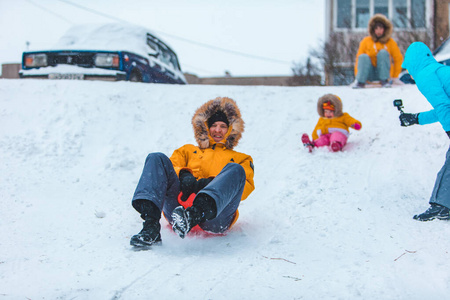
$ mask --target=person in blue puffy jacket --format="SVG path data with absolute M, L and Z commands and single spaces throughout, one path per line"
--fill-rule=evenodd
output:
M 422 125 L 439 122 L 450 139 L 450 66 L 446 66 L 441 64 L 436 61 L 428 47 L 423 42 L 414 42 L 407 49 L 402 67 L 406 69 L 414 79 L 419 90 L 426 98 L 432 106 L 433 110 L 414 114 L 404 113 L 400 115 L 400 120 L 401 126 L 408 126 L 416 124 Z M 448 149 L 444 165 L 438 173 L 432 194 L 429 202 L 431 206 L 423 213 L 414 216 L 414 219 L 421 221 L 429 221 L 434 219 L 449 220 L 450 216 L 450 148 Z

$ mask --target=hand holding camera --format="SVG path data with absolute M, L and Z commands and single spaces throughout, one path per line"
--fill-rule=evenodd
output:
M 416 124 L 418 124 L 418 113 L 414 114 L 406 113 L 401 113 L 399 117 L 401 125 L 402 126 L 407 127 L 405 126 L 410 126 Z
M 400 99 L 396 99 L 395 101 L 394 99 L 393 105 L 400 111 L 400 115 L 399 117 L 400 121 L 400 125 L 405 127 L 410 126 L 415 124 L 419 124 L 418 119 L 418 117 L 419 113 L 413 114 L 408 113 L 404 113 L 402 109 L 403 107 L 402 100 Z

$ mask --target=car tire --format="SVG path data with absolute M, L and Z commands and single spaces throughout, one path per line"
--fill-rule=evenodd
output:
M 142 82 L 141 75 L 140 76 L 139 72 L 133 72 L 130 76 L 129 81 L 132 82 Z

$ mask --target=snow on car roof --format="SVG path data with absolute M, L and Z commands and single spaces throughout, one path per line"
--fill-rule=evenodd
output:
M 450 45 L 449 40 L 445 40 L 447 41 L 444 41 L 437 51 L 437 54 L 435 51 L 434 55 L 433 55 L 438 62 L 441 62 L 450 58 Z
M 450 59 L 450 53 L 441 53 L 434 55 L 434 56 L 436 60 L 436 61 L 440 62 Z
M 108 23 L 106 24 L 87 24 L 74 26 L 68 30 L 52 48 L 54 50 L 95 50 L 118 51 L 127 51 L 146 56 L 149 54 L 156 54 L 155 50 L 154 50 L 147 45 L 147 33 L 154 35 L 153 33 L 145 28 L 139 26 L 123 23 Z

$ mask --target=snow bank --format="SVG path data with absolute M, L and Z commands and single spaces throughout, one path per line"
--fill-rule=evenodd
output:
M 445 299 L 450 291 L 449 223 L 444 221 L 421 223 L 413 220 L 412 216 L 425 210 L 434 182 L 448 148 L 448 139 L 439 124 L 403 128 L 399 126 L 398 111 L 391 105 L 394 99 L 403 98 L 406 112 L 418 112 L 431 108 L 414 86 L 397 86 L 391 89 L 354 90 L 347 87 L 283 87 L 187 86 L 113 82 L 26 80 L 0 80 L 0 235 L 0 293 L 4 299 L 351 299 Z M 250 154 L 254 158 L 256 190 L 240 206 L 240 220 L 227 236 L 203 239 L 198 237 L 178 238 L 163 221 L 163 245 L 149 251 L 135 252 L 130 250 L 129 238 L 141 230 L 141 220 L 130 204 L 147 153 L 159 151 L 169 155 L 182 144 L 195 142 L 190 122 L 194 110 L 206 101 L 218 96 L 227 96 L 236 100 L 246 123 L 246 130 L 236 150 Z M 300 144 L 301 133 L 311 132 L 317 120 L 316 101 L 322 94 L 333 92 L 342 98 L 345 111 L 363 123 L 361 132 L 353 131 L 344 152 L 331 153 L 324 149 L 310 154 Z

